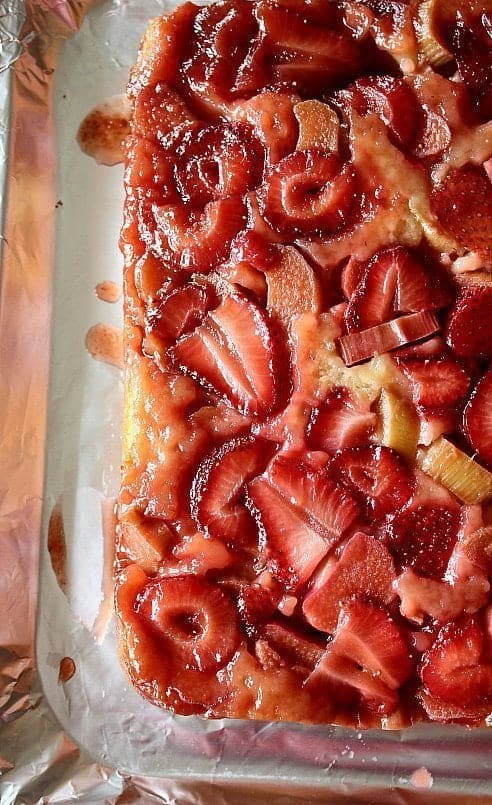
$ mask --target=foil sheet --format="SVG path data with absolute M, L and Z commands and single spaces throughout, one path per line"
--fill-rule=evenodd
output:
M 19 803 L 228 803 L 371 802 L 490 802 L 492 797 L 492 756 L 489 731 L 432 726 L 418 727 L 398 733 L 287 725 L 177 718 L 144 702 L 127 684 L 117 660 L 111 610 L 112 502 L 118 483 L 122 383 L 117 368 L 94 362 L 84 349 L 85 333 L 97 321 L 121 325 L 121 306 L 103 305 L 92 291 L 102 278 L 121 282 L 121 261 L 116 247 L 122 207 L 122 169 L 99 167 L 80 152 L 74 138 L 81 119 L 93 106 L 122 91 L 147 20 L 170 7 L 155 0 L 106 0 L 93 6 L 84 0 L 0 0 L 0 211 L 1 217 L 0 380 L 0 802 L 4 805 Z M 58 677 L 67 664 L 73 675 L 63 683 Z

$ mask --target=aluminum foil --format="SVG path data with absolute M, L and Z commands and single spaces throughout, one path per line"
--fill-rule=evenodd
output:
M 99 167 L 80 152 L 74 138 L 81 119 L 93 106 L 122 91 L 147 20 L 170 7 L 155 0 L 110 0 L 91 6 L 84 0 L 0 0 L 0 211 L 2 215 L 0 325 L 0 755 L 0 803 L 20 803 L 220 803 L 378 802 L 491 802 L 492 792 L 492 756 L 489 731 L 426 726 L 398 733 L 228 721 L 175 717 L 144 702 L 125 681 L 116 654 L 111 608 L 112 502 L 118 485 L 122 383 L 117 368 L 94 362 L 84 349 L 85 333 L 97 321 L 121 325 L 121 306 L 103 304 L 92 291 L 102 278 L 121 282 L 121 260 L 116 246 L 122 207 L 122 169 Z

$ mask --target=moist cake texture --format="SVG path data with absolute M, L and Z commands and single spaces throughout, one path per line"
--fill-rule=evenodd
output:
M 126 198 L 121 244 L 125 262 L 125 419 L 116 567 L 116 604 L 120 655 L 132 683 L 147 700 L 180 713 L 396 728 L 421 720 L 483 724 L 492 711 L 492 471 L 492 162 L 492 4 L 481 0 L 342 0 L 225 0 L 201 8 L 189 2 L 150 23 L 128 86 L 132 115 L 125 174 Z

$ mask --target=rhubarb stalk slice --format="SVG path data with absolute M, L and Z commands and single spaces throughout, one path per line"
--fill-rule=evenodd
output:
M 381 420 L 381 443 L 393 449 L 410 460 L 414 460 L 418 443 L 419 431 L 419 421 L 411 405 L 406 401 L 387 389 L 382 388 L 379 402 L 379 412 Z
M 423 311 L 406 315 L 359 332 L 352 333 L 341 337 L 339 341 L 342 357 L 348 367 L 369 359 L 374 356 L 384 353 L 425 338 L 439 331 L 440 326 L 435 314 L 429 311 Z
M 492 474 L 443 437 L 439 437 L 428 449 L 418 451 L 416 460 L 419 467 L 435 480 L 441 483 L 451 492 L 463 501 L 472 504 L 481 502 L 492 497 Z
M 336 112 L 327 105 L 317 100 L 306 100 L 295 105 L 294 112 L 299 124 L 299 135 L 296 150 L 302 150 L 317 149 L 323 151 L 338 151 L 339 121 Z

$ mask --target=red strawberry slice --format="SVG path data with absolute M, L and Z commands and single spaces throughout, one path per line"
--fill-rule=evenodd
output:
M 254 521 L 244 504 L 245 484 L 263 471 L 265 466 L 271 458 L 274 448 L 272 444 L 260 439 L 243 438 L 233 440 L 212 451 L 201 464 L 193 482 L 190 497 L 192 515 L 199 527 L 215 538 L 232 545 L 248 545 L 256 536 L 256 527 Z
M 424 115 L 410 86 L 402 79 L 385 76 L 373 76 L 358 79 L 351 88 L 354 108 L 360 115 L 377 114 L 389 128 L 393 142 L 398 146 L 411 150 L 415 145 L 423 123 Z
M 469 90 L 483 117 L 487 119 L 492 115 L 492 55 L 490 43 L 491 35 L 491 8 L 489 3 L 478 4 L 474 8 L 474 4 L 470 4 L 470 9 L 465 8 L 464 13 L 459 9 L 452 31 L 451 44 L 452 51 L 456 58 L 461 78 Z M 484 13 L 480 16 L 482 9 L 486 9 L 489 13 Z
M 314 410 L 308 432 L 308 444 L 313 449 L 333 453 L 340 449 L 366 444 L 376 424 L 376 414 L 371 412 L 369 400 L 343 387 L 336 387 L 331 391 L 326 400 L 318 409 Z
M 372 445 L 364 447 L 348 448 L 339 452 L 330 463 L 330 473 L 336 481 L 343 484 L 358 498 L 366 516 L 378 518 L 403 507 L 411 497 L 414 485 L 414 480 L 412 474 L 405 463 L 395 451 L 382 445 Z
M 260 166 L 262 162 L 258 145 L 243 132 L 223 124 L 219 124 L 201 128 L 196 126 L 185 131 L 176 148 L 175 176 L 177 186 L 183 202 L 201 206 L 210 201 L 234 195 L 241 195 L 256 185 L 261 175 Z
M 154 85 L 144 87 L 137 95 L 132 122 L 134 133 L 143 137 L 158 138 L 161 142 L 175 127 L 194 123 L 194 116 L 178 93 L 170 88 L 168 84 L 161 82 Z
M 178 576 L 153 580 L 147 584 L 137 600 L 136 612 L 150 624 L 163 643 L 168 645 L 173 655 L 191 669 L 203 671 L 223 666 L 231 657 L 239 642 L 239 633 L 234 605 L 218 586 L 196 576 Z
M 465 408 L 463 416 L 464 432 L 471 445 L 481 459 L 492 466 L 492 368 L 482 378 L 475 387 Z
M 342 290 L 346 298 L 350 299 L 357 289 L 364 277 L 367 271 L 368 263 L 365 261 L 360 261 L 353 257 L 351 257 L 343 268 L 341 275 L 341 284 Z
M 462 723 L 468 726 L 473 725 L 474 726 L 480 722 L 486 723 L 485 720 L 490 714 L 490 705 L 481 705 L 474 707 L 469 707 L 452 704 L 431 696 L 423 690 L 419 690 L 418 697 L 429 719 L 433 721 L 446 723 L 447 722 Z
M 243 229 L 246 223 L 246 209 L 242 198 L 232 196 L 207 203 L 202 212 L 191 212 L 182 206 L 171 205 L 162 207 L 156 206 L 153 211 L 156 223 L 166 237 L 170 248 L 179 255 L 181 267 L 192 270 L 201 270 L 206 273 L 215 265 L 227 258 L 233 238 Z
M 348 79 L 356 73 L 360 63 L 360 58 L 357 46 L 350 38 L 323 25 L 308 23 L 304 11 L 301 15 L 281 7 L 262 2 L 257 5 L 257 13 L 266 36 L 266 42 L 273 56 L 274 67 L 273 74 L 282 81 L 287 80 L 292 81 L 304 91 L 319 93 L 330 88 L 342 79 Z M 289 68 L 289 78 L 286 80 L 285 68 Z M 305 71 L 306 64 L 310 69 Z
M 260 629 L 260 634 L 280 657 L 288 661 L 289 665 L 311 671 L 324 653 L 325 643 L 323 639 L 309 635 L 306 631 L 295 627 L 284 619 L 279 618 L 266 624 Z
M 460 621 L 451 622 L 442 627 L 432 647 L 424 656 L 420 674 L 424 687 L 429 694 L 443 701 L 463 707 L 476 706 L 492 700 L 492 665 L 482 661 L 484 646 L 484 636 L 477 621 L 471 617 Z
M 421 505 L 414 509 L 407 509 L 397 513 L 389 518 L 384 528 L 384 539 L 400 567 L 411 567 L 421 576 L 440 579 L 446 571 L 450 557 L 457 540 L 460 522 L 458 510 L 433 505 L 431 506 Z
M 136 191 L 145 193 L 146 197 L 157 204 L 174 203 L 178 201 L 172 170 L 172 161 L 168 152 L 154 139 L 142 139 L 132 143 L 132 159 L 125 175 L 126 183 Z
M 492 218 L 492 184 L 483 167 L 469 163 L 449 172 L 439 186 L 431 193 L 431 205 L 441 224 L 460 244 L 478 253 L 488 265 L 492 260 L 492 229 L 490 225 Z
M 459 358 L 492 360 L 492 329 L 489 324 L 492 319 L 492 286 L 477 285 L 460 288 L 454 305 L 451 309 L 446 328 L 446 341 Z
M 373 605 L 353 600 L 342 609 L 334 638 L 312 674 L 307 681 L 308 686 L 317 686 L 326 682 L 330 685 L 341 683 L 352 687 L 368 708 L 382 714 L 389 714 L 395 710 L 398 701 L 397 690 L 408 678 L 413 670 L 408 648 L 400 630 L 387 614 Z
M 164 300 L 156 311 L 151 314 L 150 328 L 167 341 L 174 341 L 200 324 L 209 309 L 215 304 L 215 294 L 211 286 L 189 284 L 174 291 Z
M 281 458 L 276 460 L 266 476 L 259 477 L 249 484 L 249 496 L 258 515 L 260 526 L 264 531 L 267 557 L 273 573 L 290 586 L 295 588 L 308 580 L 321 560 L 357 516 L 357 507 L 350 495 L 338 487 L 328 478 L 325 470 L 316 470 L 300 462 Z
M 238 610 L 241 618 L 245 624 L 247 633 L 252 633 L 263 623 L 273 616 L 276 610 L 280 595 L 273 590 L 267 589 L 259 584 L 242 585 L 237 601 Z
M 342 603 L 354 598 L 360 599 L 368 599 L 383 606 L 389 606 L 395 599 L 396 595 L 393 589 L 393 583 L 396 579 L 395 569 L 391 555 L 381 542 L 359 531 L 352 537 L 346 545 L 339 560 L 329 560 L 316 578 L 313 587 L 304 599 L 303 613 L 307 621 L 316 629 L 326 632 L 335 632 Z
M 351 298 L 345 314 L 347 332 L 354 332 L 369 328 L 393 318 L 395 313 L 406 313 L 429 310 L 435 310 L 448 304 L 452 299 L 442 279 L 430 267 L 425 265 L 403 246 L 379 251 L 370 261 L 361 280 Z
M 428 310 L 403 316 L 359 332 L 353 332 L 338 339 L 341 354 L 347 366 L 351 366 L 379 355 L 428 337 L 439 331 L 440 325 L 436 316 Z
M 459 363 L 448 357 L 438 359 L 418 360 L 413 359 L 402 361 L 400 365 L 404 373 L 411 383 L 413 399 L 416 404 L 428 409 L 438 410 L 459 405 L 465 397 L 468 391 L 470 379 L 467 373 Z
M 238 295 L 224 297 L 218 308 L 207 315 L 203 323 L 193 333 L 183 336 L 170 351 L 171 358 L 184 371 L 190 374 L 203 384 L 225 398 L 233 406 L 246 413 L 263 415 L 270 411 L 277 402 L 278 390 L 278 376 L 276 370 L 275 347 L 266 314 L 253 303 Z
M 289 155 L 267 170 L 264 183 L 258 194 L 261 211 L 268 223 L 286 236 L 297 236 L 332 233 L 346 226 L 351 219 L 354 205 L 355 179 L 352 167 L 348 164 L 343 165 L 336 155 L 311 151 L 299 151 Z

